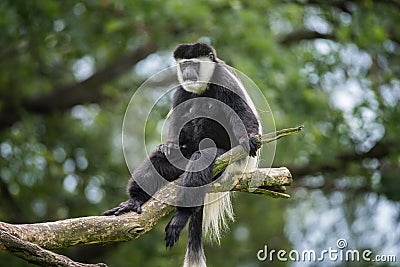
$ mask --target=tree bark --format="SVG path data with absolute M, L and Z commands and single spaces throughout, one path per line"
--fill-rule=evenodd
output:
M 142 214 L 130 212 L 119 216 L 95 216 L 32 224 L 11 224 L 0 222 L 0 250 L 7 251 L 32 263 L 45 266 L 107 266 L 103 264 L 89 265 L 75 262 L 66 257 L 46 250 L 47 249 L 55 249 L 87 244 L 100 244 L 133 240 L 148 232 L 162 218 L 172 211 L 173 207 L 166 203 L 173 203 L 176 195 L 180 179 L 161 188 L 142 208 Z M 273 197 L 289 198 L 288 194 L 282 193 L 286 190 L 285 186 L 291 185 L 292 179 L 290 172 L 286 167 L 257 169 L 253 172 L 232 174 L 231 180 L 223 184 L 215 182 L 210 185 L 209 192 L 236 191 L 267 195 Z M 213 175 L 214 177 L 232 163 L 248 156 L 241 145 L 239 145 L 217 158 L 214 163 Z M 258 146 L 274 141 L 280 138 L 302 130 L 303 126 L 286 129 L 263 135 L 257 137 Z M 255 178 L 262 183 L 256 188 L 252 188 L 251 180 Z
M 171 183 L 158 191 L 142 208 L 142 214 L 137 214 L 132 212 L 118 216 L 94 216 L 69 219 L 52 222 L 29 224 L 20 224 L 16 225 L 0 222 L 0 230 L 8 233 L 22 240 L 30 242 L 47 249 L 55 249 L 87 244 L 95 244 L 126 241 L 136 239 L 152 229 L 157 222 L 172 211 L 173 207 L 167 204 L 172 202 L 175 197 L 177 187 Z M 267 195 L 277 197 L 288 197 L 288 195 L 278 192 L 274 192 L 274 187 L 290 185 L 292 181 L 291 174 L 287 168 L 281 167 L 282 168 L 259 169 L 252 173 L 233 175 L 232 180 L 237 182 L 231 191 L 236 191 Z M 260 188 L 254 191 L 249 190 L 248 184 L 252 178 L 262 175 L 265 179 Z M 226 187 L 215 185 L 211 189 L 212 192 L 225 191 Z M 0 250 L 9 251 L 3 239 L 0 239 Z
M 46 266 L 63 267 L 106 267 L 107 265 L 102 263 L 96 264 L 88 264 L 76 262 L 72 260 L 65 256 L 57 254 L 53 252 L 44 249 L 37 245 L 20 239 L 4 231 L 0 230 L 0 236 L 1 244 L 5 246 L 8 251 L 21 258 L 31 263 L 38 265 Z

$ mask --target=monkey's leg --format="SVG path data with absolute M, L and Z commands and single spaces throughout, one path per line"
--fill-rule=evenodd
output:
M 206 149 L 196 152 L 192 155 L 184 173 L 181 175 L 182 179 L 182 185 L 187 188 L 180 189 L 178 193 L 176 213 L 165 228 L 166 235 L 165 239 L 167 247 L 171 247 L 178 241 L 180 233 L 187 223 L 189 219 L 194 220 L 193 214 L 195 213 L 202 212 L 205 196 L 208 190 L 207 184 L 209 184 L 212 180 L 212 172 L 215 158 L 226 152 L 224 149 Z M 200 227 L 200 229 L 188 229 L 193 232 L 189 235 L 190 239 L 197 244 L 201 244 L 202 234 L 201 228 L 202 222 L 202 216 L 195 216 L 196 222 L 190 223 L 196 228 Z M 204 166 L 204 162 L 212 162 L 208 166 Z M 195 231 L 197 234 L 193 235 Z
M 160 148 L 151 154 L 149 158 L 144 161 L 134 172 L 128 184 L 128 192 L 130 197 L 127 201 L 123 202 L 118 206 L 103 213 L 105 215 L 119 215 L 130 211 L 134 211 L 140 214 L 142 210 L 141 207 L 145 202 L 149 200 L 154 193 L 168 182 L 177 179 L 183 172 L 183 171 L 171 164 Z

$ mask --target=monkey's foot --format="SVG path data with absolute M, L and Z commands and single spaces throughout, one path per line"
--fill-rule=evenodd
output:
M 190 213 L 180 213 L 178 211 L 167 225 L 165 229 L 165 231 L 166 235 L 164 240 L 166 241 L 166 247 L 172 247 L 179 239 L 180 234 L 183 229 L 185 226 L 190 216 Z
M 126 201 L 121 203 L 116 207 L 107 211 L 106 211 L 102 214 L 107 216 L 114 215 L 120 215 L 128 212 L 133 211 L 139 214 L 142 212 L 141 204 L 142 206 L 143 202 L 137 200 L 131 199 L 130 199 Z

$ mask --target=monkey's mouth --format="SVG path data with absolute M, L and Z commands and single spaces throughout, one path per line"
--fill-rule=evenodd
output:
M 185 88 L 184 89 L 190 92 L 196 93 L 200 93 L 204 91 L 207 86 L 206 87 L 207 83 L 205 82 L 204 82 L 196 80 L 185 80 L 181 85 Z
M 183 84 L 183 85 L 188 86 L 197 86 L 201 84 L 203 82 L 201 82 L 196 79 L 197 80 L 192 79 L 188 79 L 184 81 Z
M 202 87 L 208 83 L 202 81 L 196 80 L 185 80 L 182 85 L 184 86 L 195 87 Z
M 196 77 L 192 77 L 194 78 L 188 78 L 184 80 L 184 83 L 194 83 L 199 82 L 198 78 Z

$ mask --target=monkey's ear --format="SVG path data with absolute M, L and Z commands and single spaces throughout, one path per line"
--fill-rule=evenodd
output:
M 209 56 L 210 60 L 213 61 L 215 60 L 215 56 L 214 56 L 213 52 L 210 52 L 208 56 Z

